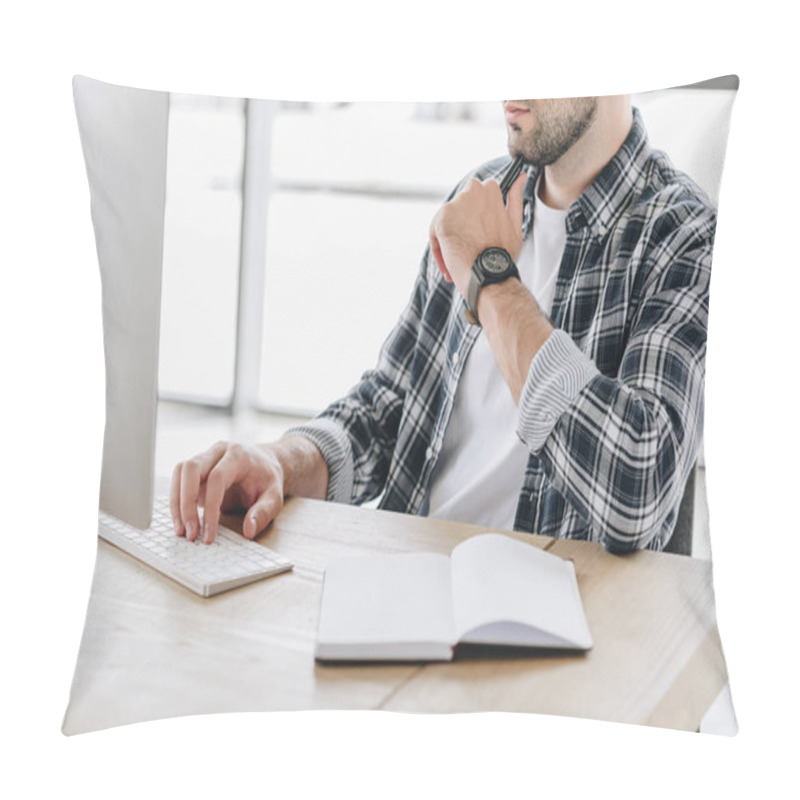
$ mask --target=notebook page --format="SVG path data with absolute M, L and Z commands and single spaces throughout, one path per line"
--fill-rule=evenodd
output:
M 435 643 L 450 646 L 456 642 L 453 608 L 449 557 L 437 554 L 400 554 L 334 560 L 326 567 L 318 632 L 318 643 L 322 648 L 342 645 L 367 651 L 375 645 L 400 645 L 410 643 Z M 382 648 L 376 655 L 387 652 Z
M 533 546 L 499 534 L 485 534 L 470 538 L 455 548 L 451 558 L 456 631 L 461 641 L 502 644 L 591 647 L 591 638 L 585 619 L 572 564 Z M 536 637 L 537 631 L 545 635 Z

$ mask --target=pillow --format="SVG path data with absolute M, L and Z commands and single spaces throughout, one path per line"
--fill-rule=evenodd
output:
M 708 286 L 720 180 L 730 114 L 739 79 L 730 77 L 634 96 L 622 126 L 625 102 L 618 99 L 494 103 L 294 103 L 178 95 L 113 86 L 76 76 L 73 91 L 89 183 L 102 284 L 107 395 L 100 511 L 142 528 L 149 525 L 154 493 L 168 492 L 173 467 L 221 440 L 270 441 L 287 429 L 315 444 L 327 462 L 327 500 L 292 498 L 258 541 L 294 561 L 294 571 L 208 597 L 199 596 L 100 539 L 92 592 L 63 731 L 72 734 L 172 716 L 226 711 L 378 708 L 432 712 L 513 710 L 735 734 L 736 726 L 714 609 L 702 438 Z M 457 541 L 496 528 L 572 562 L 594 646 L 584 653 L 492 647 L 456 648 L 454 663 L 323 664 L 314 661 L 314 648 L 325 567 L 336 557 L 422 551 L 449 553 Z M 468 176 L 501 178 L 508 166 L 507 143 L 517 141 L 529 164 L 526 188 L 508 199 L 521 218 L 526 242 L 515 256 L 527 287 L 550 319 L 536 318 L 550 333 L 522 375 L 513 413 L 491 414 L 488 403 L 509 402 L 502 363 L 495 379 L 496 341 L 487 316 L 485 333 L 463 320 L 465 300 L 427 249 L 430 219 Z M 559 169 L 588 178 L 573 198 L 559 202 Z M 556 141 L 552 167 L 530 165 L 547 133 Z M 471 506 L 445 487 L 480 476 Z M 466 365 L 460 373 L 458 342 L 479 340 Z M 506 466 L 487 471 L 480 456 L 491 452 Z M 430 517 L 433 485 L 447 496 Z M 534 120 L 545 128 L 539 138 L 524 135 Z M 535 282 L 549 268 L 551 290 Z M 516 456 L 500 456 L 503 435 Z

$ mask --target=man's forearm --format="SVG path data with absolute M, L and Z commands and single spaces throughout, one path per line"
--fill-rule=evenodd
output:
M 283 470 L 284 476 L 284 492 L 286 496 L 294 495 L 318 499 L 326 499 L 329 478 L 328 467 L 317 446 L 308 437 L 290 434 L 267 446 L 273 448 Z
M 514 401 L 518 406 L 533 358 L 546 341 L 553 329 L 549 319 L 541 310 L 535 299 L 519 280 L 511 279 L 503 283 L 486 286 L 481 290 L 478 303 L 478 316 L 503 376 L 511 391 Z

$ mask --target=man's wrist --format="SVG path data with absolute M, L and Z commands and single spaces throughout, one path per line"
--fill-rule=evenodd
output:
M 549 318 L 544 314 L 533 296 L 522 283 L 520 278 L 512 277 L 502 283 L 491 284 L 484 287 L 479 295 L 477 308 L 481 321 L 485 319 L 487 324 L 498 323 L 504 319 L 508 319 L 508 312 L 512 311 L 535 317 L 540 323 L 548 336 L 552 327 Z
M 288 434 L 281 439 L 265 447 L 271 449 L 279 463 L 283 474 L 283 488 L 285 496 L 296 495 L 322 499 L 326 497 L 328 482 L 328 467 L 319 449 L 310 438 L 297 434 Z

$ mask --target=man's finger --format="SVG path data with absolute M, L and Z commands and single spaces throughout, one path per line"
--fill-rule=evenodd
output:
M 465 185 L 462 190 L 461 194 L 469 192 L 474 192 L 478 190 L 483 187 L 484 183 L 478 177 L 473 176 Z
M 182 463 L 178 463 L 173 471 L 171 484 L 170 499 L 170 510 L 176 535 L 181 536 L 185 535 L 185 527 L 182 521 L 180 509 L 180 489 L 181 481 Z
M 510 189 L 507 196 L 507 209 L 515 230 L 518 231 L 521 229 L 523 217 L 523 191 L 528 178 L 527 172 L 522 171 Z
M 429 236 L 430 248 L 439 269 L 442 274 L 448 282 L 452 282 L 452 279 L 448 270 L 447 269 L 438 239 L 435 233 L 435 219 L 431 226 Z
M 220 514 L 223 500 L 226 492 L 238 479 L 238 466 L 232 453 L 229 449 L 218 462 L 212 467 L 205 482 L 203 506 L 202 539 L 204 543 L 211 544 L 217 534 Z
M 197 510 L 199 499 L 201 482 L 205 481 L 210 471 L 223 455 L 228 447 L 225 443 L 219 442 L 204 453 L 184 462 L 181 468 L 180 483 L 180 501 L 179 508 L 182 522 L 185 527 L 185 535 L 188 540 L 192 541 L 196 540 L 200 532 L 199 519 Z
M 283 499 L 282 492 L 276 485 L 266 490 L 247 512 L 243 525 L 243 535 L 249 539 L 253 539 L 271 523 L 283 507 Z

